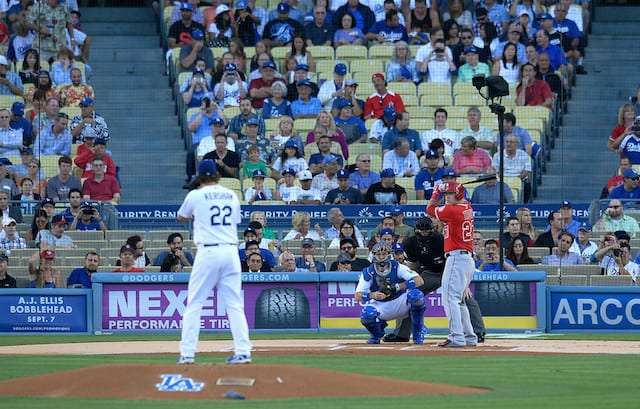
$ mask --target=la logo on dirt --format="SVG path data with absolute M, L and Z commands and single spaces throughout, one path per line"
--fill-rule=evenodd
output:
M 159 376 L 163 379 L 162 383 L 156 384 L 156 388 L 160 391 L 165 392 L 196 392 L 201 391 L 205 384 L 204 382 L 196 382 L 189 378 L 182 378 L 182 375 L 178 374 L 163 374 Z

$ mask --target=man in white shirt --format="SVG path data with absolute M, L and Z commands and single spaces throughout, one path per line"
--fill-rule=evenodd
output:
M 434 129 L 422 132 L 421 135 L 421 143 L 425 150 L 433 139 L 438 138 L 442 140 L 444 144 L 444 155 L 452 158 L 454 154 L 460 147 L 460 142 L 461 138 L 459 133 L 453 129 L 449 129 L 446 127 L 446 123 L 448 115 L 447 111 L 443 108 L 437 108 L 434 114 L 435 124 Z
M 586 222 L 583 222 L 578 229 L 578 233 L 577 238 L 572 245 L 568 251 L 579 254 L 582 258 L 585 264 L 589 264 L 592 262 L 592 257 L 598 249 L 598 245 L 590 240 L 592 231 L 592 228 L 590 224 Z M 593 261 L 595 261 L 594 257 Z

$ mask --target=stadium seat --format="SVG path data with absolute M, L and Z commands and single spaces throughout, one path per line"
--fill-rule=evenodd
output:
M 413 82 L 409 81 L 407 82 L 393 82 L 388 84 L 387 88 L 392 91 L 400 95 L 404 98 L 405 95 L 417 95 L 416 85 Z
M 387 61 L 390 60 L 394 53 L 395 45 L 391 44 L 376 44 L 370 46 L 369 51 L 369 59 L 379 59 Z
M 311 53 L 316 64 L 320 60 L 333 60 L 335 57 L 335 52 L 333 47 L 329 46 L 310 46 L 312 47 L 307 47 L 307 51 Z
M 345 60 L 349 62 L 359 60 L 366 60 L 368 52 L 366 46 L 362 45 L 341 45 L 336 48 L 335 55 L 336 60 Z
M 633 281 L 631 277 L 626 275 L 620 276 L 595 275 L 590 277 L 590 286 L 633 286 Z

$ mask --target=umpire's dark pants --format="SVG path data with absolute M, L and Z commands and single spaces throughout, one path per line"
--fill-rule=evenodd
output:
M 478 335 L 485 335 L 485 327 L 481 312 L 478 304 L 474 297 L 469 297 L 465 301 L 469 310 L 471 322 L 475 333 Z M 442 274 L 425 271 L 420 274 L 424 282 L 423 286 L 416 287 L 426 295 L 434 291 L 441 287 Z M 408 317 L 403 319 L 396 321 L 396 327 L 393 333 L 397 336 L 406 338 L 410 338 L 412 331 L 412 323 L 410 318 Z

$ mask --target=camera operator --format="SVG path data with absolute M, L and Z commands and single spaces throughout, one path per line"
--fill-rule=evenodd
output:
M 79 230 L 83 231 L 98 230 L 106 231 L 107 228 L 98 211 L 88 201 L 84 201 L 79 205 L 80 210 L 74 218 L 69 228 L 71 230 Z
M 406 264 L 411 269 L 419 273 L 425 283 L 417 288 L 426 295 L 440 288 L 445 263 L 444 246 L 444 236 L 434 230 L 434 226 L 430 217 L 426 216 L 417 220 L 414 229 L 415 235 L 405 239 L 403 243 L 404 252 L 406 256 Z M 480 309 L 476 300 L 469 293 L 466 301 L 474 331 L 478 337 L 478 342 L 484 342 L 485 328 Z M 411 320 L 407 317 L 397 321 L 397 326 L 393 333 L 386 334 L 382 341 L 389 342 L 408 342 L 412 329 Z
M 610 271 L 613 272 L 617 271 L 618 266 L 615 258 L 621 256 L 620 244 L 613 233 L 608 233 L 601 236 L 599 243 L 599 249 L 594 254 L 594 258 L 599 262 L 602 269 L 602 274 L 611 275 L 618 275 L 616 274 L 609 274 Z
M 510 260 L 505 258 L 501 267 L 499 260 L 499 248 L 497 240 L 493 239 L 487 239 L 484 245 L 484 253 L 482 259 L 476 262 L 476 269 L 480 271 L 518 271 L 517 269 Z
M 637 277 L 640 272 L 640 266 L 634 262 L 630 260 L 631 254 L 631 250 L 627 241 L 619 242 L 614 235 L 604 235 L 601 240 L 601 248 L 595 253 L 595 257 L 602 262 L 600 264 L 603 269 L 603 274 L 609 276 L 626 275 L 630 275 L 635 283 Z

